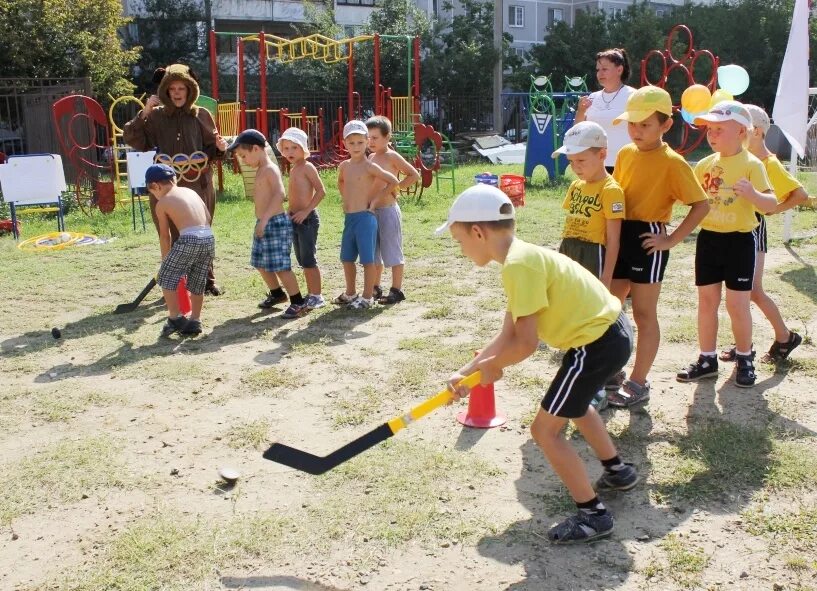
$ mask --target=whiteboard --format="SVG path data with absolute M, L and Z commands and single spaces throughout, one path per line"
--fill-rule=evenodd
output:
M 154 159 L 157 151 L 141 152 L 130 151 L 126 153 L 127 167 L 127 174 L 129 187 L 132 191 L 146 188 L 145 175 L 147 168 L 154 164 Z
M 27 156 L 11 156 L 6 164 L 0 165 L 0 186 L 6 203 L 26 204 L 54 203 L 59 201 L 60 196 L 67 188 L 61 157 L 54 154 L 40 154 Z

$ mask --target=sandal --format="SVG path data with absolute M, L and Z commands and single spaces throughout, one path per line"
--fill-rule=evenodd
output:
M 390 305 L 395 304 L 401 302 L 405 300 L 405 296 L 403 292 L 397 288 L 391 287 L 388 295 L 377 297 L 376 298 L 379 304 L 386 305 Z
M 383 295 L 383 291 L 381 287 L 382 286 L 376 285 L 373 288 L 373 296 L 374 300 L 379 300 Z
M 784 343 L 776 341 L 774 342 L 767 353 L 761 358 L 761 362 L 766 363 L 773 363 L 786 360 L 792 351 L 802 343 L 802 337 L 794 331 L 790 331 L 790 338 Z
M 591 542 L 611 535 L 614 527 L 614 521 L 612 516 L 609 512 L 599 515 L 588 513 L 580 510 L 577 514 L 570 517 L 548 530 L 548 538 L 552 544 L 563 545 Z
M 608 402 L 609 406 L 621 408 L 629 408 L 635 405 L 648 402 L 650 398 L 650 385 L 647 381 L 643 386 L 631 380 L 627 379 L 618 391 L 608 393 Z
M 734 362 L 737 357 L 736 347 L 732 346 L 731 348 L 722 350 L 718 357 L 720 361 L 730 362 Z M 755 358 L 756 352 L 752 347 L 751 354 L 753 359 Z
M 349 295 L 344 292 L 335 298 L 332 303 L 336 305 L 347 305 L 354 301 L 358 296 L 358 294 Z

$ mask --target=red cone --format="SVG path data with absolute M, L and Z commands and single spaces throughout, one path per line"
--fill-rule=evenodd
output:
M 179 313 L 186 316 L 191 313 L 192 308 L 191 303 L 190 295 L 186 287 L 186 276 L 183 276 L 180 280 L 177 289 L 177 293 Z

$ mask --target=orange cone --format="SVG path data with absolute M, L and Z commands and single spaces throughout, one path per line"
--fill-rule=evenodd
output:
M 191 313 L 192 308 L 190 295 L 186 287 L 186 276 L 183 276 L 180 280 L 177 289 L 177 295 L 179 311 L 180 314 L 186 316 Z
M 469 397 L 468 409 L 458 414 L 456 419 L 463 425 L 476 428 L 490 428 L 503 425 L 508 419 L 502 414 L 496 412 L 494 385 L 492 383 L 487 385 L 477 385 L 472 388 Z

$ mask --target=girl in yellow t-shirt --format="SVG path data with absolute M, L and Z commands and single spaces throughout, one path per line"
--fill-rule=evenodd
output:
M 758 224 L 755 211 L 770 212 L 776 205 L 763 164 L 746 150 L 749 132 L 752 128 L 751 115 L 741 103 L 727 100 L 714 106 L 706 115 L 696 118 L 695 124 L 707 127 L 707 139 L 715 153 L 700 161 L 693 171 L 710 200 L 710 211 L 702 222 L 696 245 L 695 279 L 698 290 L 698 333 L 700 352 L 699 359 L 677 374 L 678 381 L 689 382 L 718 376 L 718 363 L 716 355 L 718 320 L 717 312 L 720 304 L 722 284 L 726 284 L 726 305 L 735 339 L 737 370 L 735 382 L 738 387 L 752 387 L 756 379 L 751 351 L 752 327 L 750 300 L 754 274 L 756 251 L 754 229 Z

